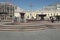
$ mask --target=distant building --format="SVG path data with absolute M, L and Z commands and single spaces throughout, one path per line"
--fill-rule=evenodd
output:
M 20 22 L 26 22 L 27 14 L 26 16 L 27 12 L 26 11 L 19 7 L 10 3 L 6 2 L 0 2 L 0 21 L 3 22 L 17 22 L 15 21 Z
M 3 22 L 12 22 L 13 20 L 14 15 L 14 11 L 16 8 L 16 6 L 10 3 L 6 2 L 0 2 L 0 21 Z
M 0 21 L 3 22 L 27 22 L 27 19 L 31 20 L 29 19 L 36 20 L 50 20 L 48 19 L 52 16 L 60 15 L 60 4 L 58 3 L 53 5 L 49 5 L 45 7 L 41 8 L 43 9 L 33 11 L 29 10 L 29 11 L 24 10 L 21 8 L 17 6 L 7 2 L 0 2 Z
M 27 11 L 26 11 L 21 8 L 17 6 L 17 8 L 14 13 L 16 15 L 14 15 L 16 19 L 17 22 L 26 22 L 27 16 L 28 15 Z
M 40 14 L 38 15 L 43 14 L 44 15 L 45 14 L 47 15 L 43 18 L 46 20 L 48 20 L 50 16 L 53 16 L 60 15 L 60 3 L 55 4 L 46 6 L 39 10 L 34 11 L 32 14 L 35 19 L 38 18 L 38 20 L 42 18 L 40 17 L 36 17 L 36 15 L 37 15 Z

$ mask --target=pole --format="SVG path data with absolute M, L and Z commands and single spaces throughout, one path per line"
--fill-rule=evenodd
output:
M 30 15 L 32 19 L 32 8 L 33 6 L 31 2 L 30 7 Z

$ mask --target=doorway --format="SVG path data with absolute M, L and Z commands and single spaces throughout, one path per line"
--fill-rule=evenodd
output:
M 20 22 L 24 22 L 25 20 L 24 21 L 25 17 L 25 13 L 20 13 Z
M 36 17 L 37 20 L 44 20 L 44 17 L 47 15 L 45 14 L 37 14 Z

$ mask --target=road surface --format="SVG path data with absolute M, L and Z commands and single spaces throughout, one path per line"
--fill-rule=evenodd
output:
M 47 29 L 45 30 L 32 31 L 0 31 L 0 40 L 60 40 L 60 30 L 58 29 Z

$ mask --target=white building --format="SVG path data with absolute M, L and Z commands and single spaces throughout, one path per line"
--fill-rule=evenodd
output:
M 34 12 L 32 13 L 34 14 L 32 14 L 35 19 L 36 17 L 36 15 L 39 14 L 45 14 L 47 15 L 43 18 L 47 19 L 45 20 L 49 19 L 50 16 L 53 16 L 60 15 L 60 4 L 58 3 L 56 4 L 46 6 L 39 10 L 37 10 Z M 38 19 L 39 19 L 39 18 L 38 17 Z
M 26 22 L 27 16 L 28 16 L 28 12 L 17 6 L 16 10 L 15 10 L 14 14 L 17 19 L 18 22 Z
M 23 9 L 17 6 L 10 3 L 6 3 L 2 2 L 1 4 L 0 2 L 0 19 L 4 21 L 14 21 L 16 17 L 16 20 L 19 22 L 26 22 L 27 19 L 35 19 L 40 20 L 42 18 L 38 16 L 41 16 L 41 14 L 45 16 L 44 19 L 48 20 L 50 16 L 53 16 L 60 15 L 60 4 L 59 3 L 51 5 L 49 5 L 45 7 L 43 7 L 43 8 L 39 10 L 33 11 L 32 12 L 30 11 L 23 10 Z M 9 13 L 7 15 L 2 13 L 2 12 L 7 13 L 5 12 Z

